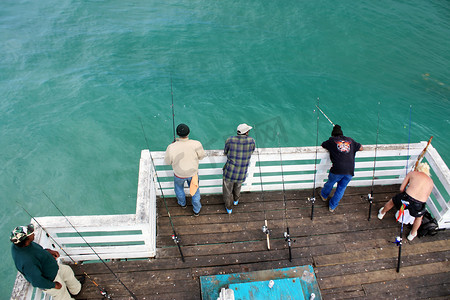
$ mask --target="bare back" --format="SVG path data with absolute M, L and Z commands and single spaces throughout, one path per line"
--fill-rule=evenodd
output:
M 407 194 L 419 201 L 426 202 L 429 196 L 432 191 L 434 185 L 432 180 L 429 176 L 422 172 L 417 171 L 413 171 L 408 173 L 402 184 L 400 188 L 401 191 L 404 191 L 406 186 L 408 186 L 406 190 Z

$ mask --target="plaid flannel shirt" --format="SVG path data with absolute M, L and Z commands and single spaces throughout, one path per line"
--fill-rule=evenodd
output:
M 227 180 L 233 182 L 241 182 L 245 181 L 247 171 L 250 160 L 252 154 L 255 149 L 255 143 L 254 139 L 248 136 L 244 135 L 236 135 L 238 136 L 233 136 L 227 139 L 225 144 L 224 153 L 227 157 L 227 161 L 223 169 L 223 177 Z

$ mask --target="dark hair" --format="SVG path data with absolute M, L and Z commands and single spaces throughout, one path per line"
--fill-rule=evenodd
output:
M 190 131 L 189 127 L 185 124 L 179 124 L 177 127 L 176 131 L 178 136 L 183 137 L 189 136 L 188 135 Z
M 333 128 L 331 135 L 331 136 L 335 137 L 336 136 L 343 136 L 343 132 L 342 131 L 341 126 L 336 124 Z

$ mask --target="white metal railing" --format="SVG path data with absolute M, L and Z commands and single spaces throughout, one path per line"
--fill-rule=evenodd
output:
M 317 161 L 315 165 L 316 147 L 287 147 L 283 148 L 266 148 L 256 149 L 251 159 L 247 178 L 242 187 L 242 191 L 256 192 L 261 191 L 261 180 L 264 191 L 275 190 L 281 190 L 283 181 L 286 190 L 291 189 L 312 189 L 313 186 L 322 187 L 326 181 L 331 163 L 328 152 L 321 147 L 317 147 Z M 379 185 L 400 184 L 406 175 L 407 171 L 412 169 L 419 155 L 427 144 L 427 142 L 410 144 L 389 144 L 377 145 L 375 158 L 375 145 L 364 145 L 364 150 L 356 153 L 355 176 L 348 186 L 366 186 Z M 450 228 L 449 196 L 450 192 L 450 171 L 436 150 L 430 145 L 424 159 L 430 164 L 435 185 L 431 196 L 427 204 L 429 210 L 438 221 L 440 228 Z M 222 168 L 226 161 L 223 151 L 217 150 L 209 150 L 206 157 L 200 161 L 199 170 L 200 189 L 202 194 L 217 194 L 222 193 Z M 163 191 L 165 196 L 174 197 L 173 180 L 173 172 L 170 166 L 164 165 L 164 152 L 160 151 L 152 154 Z M 283 165 L 283 179 L 281 175 L 281 161 Z M 162 194 L 158 188 L 157 195 Z M 373 171 L 375 165 L 375 175 Z
M 161 194 L 155 175 L 156 170 L 165 196 L 174 198 L 173 181 L 173 173 L 170 166 L 164 165 L 164 151 L 152 152 L 153 166 L 149 150 L 143 150 L 141 154 L 136 209 L 136 214 L 95 216 L 73 216 L 67 217 L 74 226 L 92 246 L 102 259 L 146 258 L 156 256 L 156 196 Z M 328 152 L 317 146 L 317 164 L 315 164 L 316 147 L 291 147 L 287 148 L 257 148 L 251 159 L 247 177 L 241 191 L 261 192 L 261 180 L 265 191 L 282 189 L 283 181 L 286 189 L 309 189 L 314 186 L 322 187 L 326 180 L 331 163 Z M 364 145 L 364 151 L 358 152 L 356 158 L 355 175 L 349 186 L 368 186 L 377 185 L 400 184 L 408 171 L 413 167 L 418 156 L 425 146 L 426 142 L 412 144 L 399 144 L 377 145 L 375 161 L 375 145 Z M 98 258 L 71 226 L 64 217 L 38 217 L 37 220 L 64 249 L 63 251 L 39 229 L 36 230 L 36 242 L 48 248 L 56 248 L 60 253 L 63 261 L 72 261 L 64 252 L 65 251 L 76 261 L 96 261 Z M 450 197 L 450 171 L 436 150 L 430 145 L 424 159 L 430 164 L 435 185 L 427 205 L 429 210 L 438 221 L 440 228 L 450 228 L 450 213 L 448 201 Z M 200 187 L 202 194 L 222 193 L 222 168 L 226 160 L 222 150 L 207 150 L 207 156 L 200 162 L 199 171 Z M 43 293 L 37 289 L 33 289 L 29 283 L 18 274 L 11 299 L 45 299 Z M 281 162 L 283 166 L 283 178 L 281 174 Z M 375 177 L 372 176 L 375 164 Z
M 156 193 L 154 172 L 151 163 L 149 150 L 143 150 L 141 154 L 137 195 L 136 214 L 112 215 L 73 216 L 63 217 L 36 217 L 36 220 L 52 238 L 47 237 L 45 232 L 32 220 L 36 227 L 35 236 L 35 241 L 44 247 L 56 250 L 60 253 L 62 262 L 69 262 L 100 261 L 99 257 L 103 260 L 114 259 L 147 258 L 156 256 Z M 18 273 L 12 294 L 11 299 L 50 299 L 39 289 L 35 289 Z M 83 238 L 76 232 L 77 230 Z

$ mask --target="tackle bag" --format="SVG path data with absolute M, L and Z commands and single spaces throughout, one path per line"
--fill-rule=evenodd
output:
M 436 234 L 438 229 L 438 223 L 435 218 L 432 217 L 430 213 L 426 211 L 423 216 L 422 223 L 419 228 L 418 231 L 418 236 L 421 237 L 428 235 L 432 236 Z

